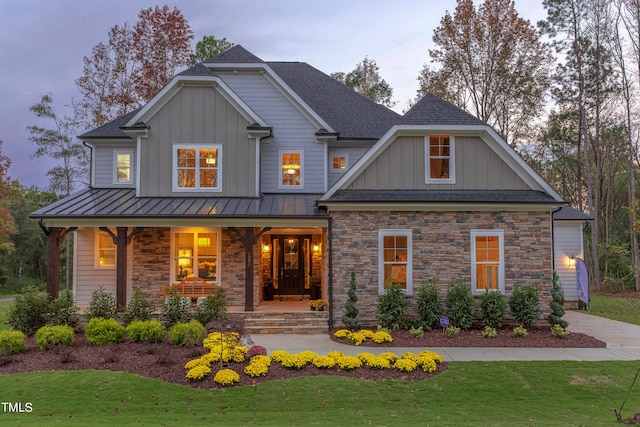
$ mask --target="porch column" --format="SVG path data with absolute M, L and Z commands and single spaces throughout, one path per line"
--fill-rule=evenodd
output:
M 100 227 L 100 230 L 107 232 L 111 237 L 116 247 L 116 298 L 118 306 L 122 307 L 126 306 L 126 294 L 127 264 L 127 247 L 131 242 L 134 235 L 142 231 L 143 227 L 137 227 L 128 235 L 128 227 L 116 227 L 116 235 L 108 227 Z
M 59 294 L 59 280 L 60 258 L 60 247 L 68 233 L 76 230 L 76 227 L 65 228 L 59 227 L 52 227 L 46 228 L 41 224 L 43 230 L 47 236 L 47 292 L 49 300 L 55 299 Z
M 234 232 L 240 239 L 245 249 L 245 311 L 254 311 L 253 303 L 254 293 L 253 266 L 254 262 L 253 257 L 253 248 L 262 234 L 272 229 L 269 227 L 265 227 L 256 233 L 255 229 L 252 227 L 245 227 L 244 234 L 234 227 L 230 227 L 230 230 Z

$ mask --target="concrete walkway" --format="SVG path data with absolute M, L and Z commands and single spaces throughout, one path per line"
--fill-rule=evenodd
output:
M 625 323 L 568 310 L 564 317 L 569 323 L 568 329 L 573 332 L 589 335 L 607 343 L 606 348 L 490 348 L 433 347 L 428 349 L 441 354 L 446 361 L 524 361 L 547 360 L 597 361 L 616 360 L 640 360 L 640 326 Z M 374 353 L 389 351 L 399 354 L 410 351 L 416 352 L 424 348 L 391 347 L 387 348 L 357 347 L 350 345 L 344 345 L 330 340 L 327 334 L 315 335 L 256 335 L 250 336 L 254 343 L 266 347 L 269 352 L 280 349 L 295 353 L 310 349 L 322 355 L 334 350 L 353 355 L 366 351 Z

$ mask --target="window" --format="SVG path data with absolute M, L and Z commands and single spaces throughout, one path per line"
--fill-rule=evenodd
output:
M 432 135 L 427 137 L 425 142 L 426 162 L 426 183 L 455 183 L 454 137 L 447 135 Z
M 200 277 L 212 282 L 216 282 L 218 277 L 217 265 L 219 244 L 218 240 L 219 232 L 210 230 L 182 230 L 174 232 L 173 237 L 173 272 L 174 281 L 180 281 L 188 277 Z
M 113 180 L 114 184 L 132 184 L 132 159 L 133 155 L 131 151 L 115 151 L 114 154 L 114 178 Z
M 200 190 L 221 191 L 220 176 L 221 147 L 214 145 L 191 146 L 177 145 L 174 148 L 174 191 L 195 191 Z
M 95 263 L 97 268 L 112 268 L 116 266 L 116 247 L 111 236 L 107 233 L 101 231 L 96 234 L 96 245 L 97 247 L 95 252 L 97 256 L 96 263 Z
M 477 294 L 481 294 L 487 291 L 495 291 L 504 292 L 504 234 L 502 230 L 471 230 L 471 246 L 472 268 L 471 270 L 473 293 Z
M 337 155 L 333 155 L 332 158 L 332 169 L 330 169 L 334 172 L 343 172 L 348 166 L 348 156 L 345 154 L 341 154 Z
M 303 188 L 303 177 L 302 173 L 303 157 L 303 152 L 288 152 L 280 151 L 280 162 L 281 178 L 279 188 L 290 188 L 292 187 Z
M 399 285 L 408 294 L 412 294 L 412 234 L 411 230 L 379 230 L 379 294 L 384 293 L 384 290 L 392 285 Z

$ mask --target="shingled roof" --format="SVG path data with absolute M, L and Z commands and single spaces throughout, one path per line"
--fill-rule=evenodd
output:
M 264 61 L 247 50 L 240 45 L 235 45 L 228 50 L 221 53 L 214 57 L 203 62 L 205 63 L 263 63 Z
M 124 133 L 121 129 L 140 109 L 136 109 L 100 126 L 79 136 L 80 139 L 99 138 L 119 138 L 132 139 Z
M 458 107 L 446 101 L 431 93 L 427 93 L 401 118 L 400 124 L 415 125 L 429 125 L 433 124 L 442 125 L 486 125 L 486 123 Z

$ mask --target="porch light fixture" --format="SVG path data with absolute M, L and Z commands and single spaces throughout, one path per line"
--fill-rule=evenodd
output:
M 263 244 L 262 247 L 262 252 L 264 253 L 268 253 L 270 250 L 270 246 L 267 244 Z
M 313 252 L 315 253 L 319 253 L 320 251 L 320 244 L 314 244 L 313 247 Z
M 575 267 L 576 263 L 576 256 L 574 255 L 570 255 L 569 258 L 569 266 L 571 267 Z

